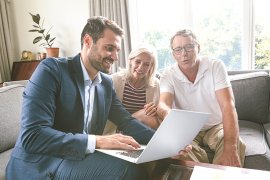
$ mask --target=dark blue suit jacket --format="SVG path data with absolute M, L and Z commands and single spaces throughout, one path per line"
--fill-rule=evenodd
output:
M 23 105 L 21 123 L 21 131 L 14 149 L 6 171 L 7 179 L 10 177 L 20 177 L 20 179 L 44 179 L 51 177 L 63 159 L 78 160 L 82 160 L 85 156 L 87 141 L 87 135 L 83 134 L 84 118 L 84 83 L 80 59 L 80 53 L 72 59 L 61 58 L 59 59 L 49 58 L 42 61 L 33 74 L 23 94 Z M 111 78 L 108 75 L 101 73 L 102 82 L 96 86 L 95 93 L 98 104 L 98 119 L 95 125 L 97 134 L 102 134 L 107 120 L 108 119 L 115 123 L 124 134 L 132 136 L 141 144 L 147 144 L 154 132 L 154 131 L 133 118 L 125 109 L 117 97 L 113 87 Z

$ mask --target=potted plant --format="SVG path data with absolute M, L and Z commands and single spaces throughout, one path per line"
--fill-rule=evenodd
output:
M 55 47 L 52 47 L 53 44 L 56 37 L 51 37 L 50 32 L 50 31 L 52 28 L 52 27 L 48 30 L 46 30 L 43 26 L 44 22 L 44 18 L 41 24 L 40 21 L 41 19 L 39 14 L 33 15 L 35 14 L 29 13 L 31 16 L 34 23 L 33 27 L 35 28 L 28 31 L 31 32 L 36 32 L 40 35 L 39 36 L 35 37 L 33 41 L 33 44 L 35 44 L 43 40 L 43 42 L 39 45 L 45 47 L 47 52 L 48 57 L 59 57 L 59 48 Z

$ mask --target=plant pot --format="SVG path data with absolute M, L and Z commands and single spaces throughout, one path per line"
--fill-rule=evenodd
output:
M 59 48 L 46 48 L 47 53 L 47 57 L 59 57 Z

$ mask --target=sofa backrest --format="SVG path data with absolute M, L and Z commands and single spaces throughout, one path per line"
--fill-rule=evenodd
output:
M 20 119 L 22 104 L 22 94 L 25 86 L 18 84 L 15 85 L 13 85 L 2 87 L 0 89 L 0 152 L 2 152 L 13 147 L 14 147 L 17 138 L 19 133 L 20 125 Z
M 251 73 L 231 75 L 230 77 L 235 98 L 235 104 L 239 120 L 245 120 L 260 123 L 264 123 L 269 122 L 268 118 L 269 110 L 269 88 L 270 78 L 268 72 L 251 72 Z
M 270 70 L 266 69 L 255 69 L 251 70 L 232 70 L 228 71 L 228 75 L 244 74 L 248 73 L 259 72 L 265 72 L 269 74 L 270 72 Z
M 7 86 L 16 84 L 20 84 L 26 86 L 29 80 L 19 80 L 17 81 L 8 81 L 3 83 L 3 86 Z

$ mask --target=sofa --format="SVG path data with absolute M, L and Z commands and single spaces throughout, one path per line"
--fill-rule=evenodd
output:
M 270 171 L 270 119 L 269 110 L 270 94 L 269 96 L 270 88 L 270 77 L 268 71 L 229 71 L 229 73 L 235 98 L 236 109 L 238 114 L 240 133 L 241 138 L 246 142 L 246 156 L 244 168 L 257 169 Z M 0 180 L 5 179 L 5 168 L 19 131 L 20 111 L 21 113 L 22 94 L 24 87 L 23 85 L 9 85 L 15 83 L 6 83 L 7 86 L 0 88 L 0 133 Z
M 229 71 L 228 73 L 230 77 L 235 98 L 235 104 L 239 120 L 240 136 L 246 144 L 246 156 L 244 166 L 245 168 L 265 170 L 270 171 L 270 118 L 269 114 L 270 94 L 269 96 L 270 82 L 269 71 L 265 70 L 256 71 Z

